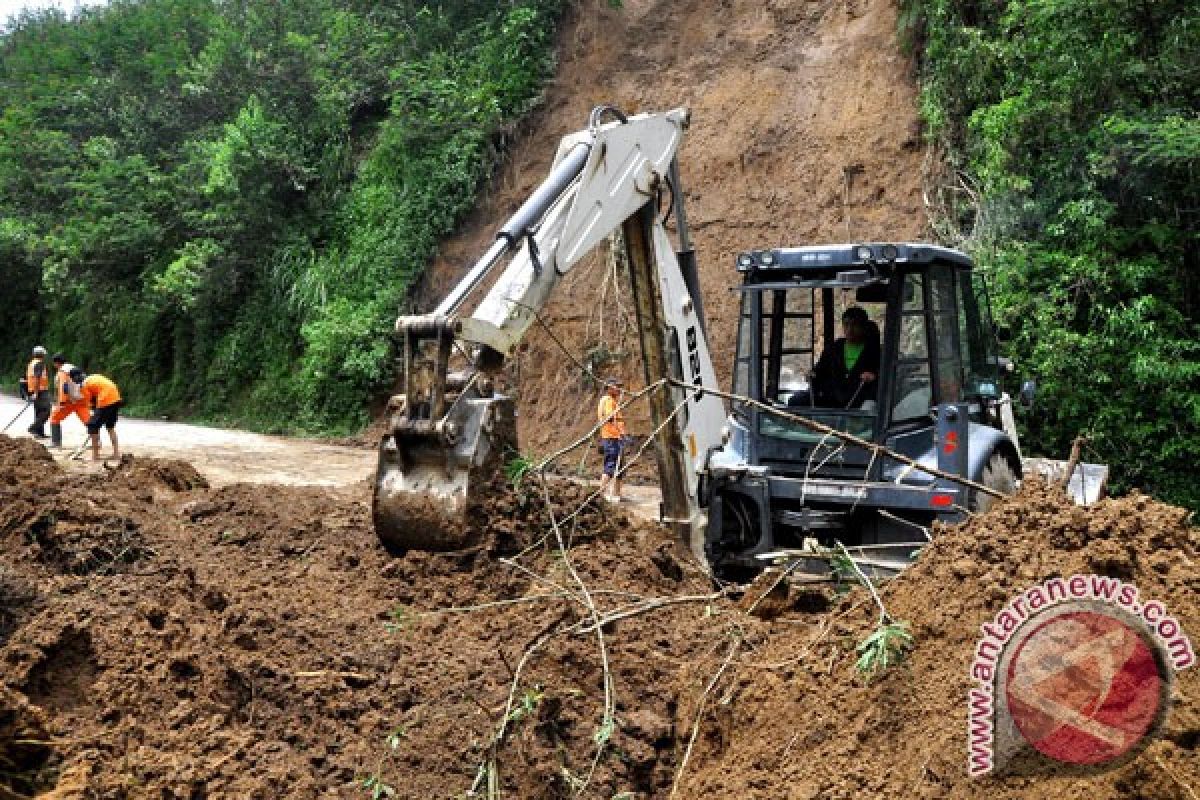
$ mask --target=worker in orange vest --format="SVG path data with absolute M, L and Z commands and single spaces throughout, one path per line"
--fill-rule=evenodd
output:
M 82 397 L 82 387 L 70 380 L 70 373 L 76 368 L 60 353 L 56 353 L 51 359 L 56 371 L 56 403 L 50 416 L 51 448 L 62 448 L 62 422 L 73 413 L 77 415 L 81 422 L 87 425 L 91 416 L 89 407 Z
M 26 374 L 26 389 L 34 410 L 34 421 L 27 430 L 33 437 L 41 439 L 46 438 L 44 426 L 51 413 L 52 402 L 50 393 L 49 372 L 45 362 L 47 351 L 42 345 L 33 347 L 32 358 L 27 367 Z
M 601 425 L 599 436 L 603 458 L 603 468 L 599 491 L 604 492 L 611 482 L 612 486 L 610 500 L 622 501 L 620 470 L 620 458 L 626 434 L 624 417 L 619 405 L 623 384 L 620 380 L 613 379 L 606 382 L 605 393 L 598 402 L 597 413 L 598 421 Z
M 79 368 L 69 371 L 70 382 L 80 385 L 82 400 L 93 410 L 87 428 L 91 441 L 93 461 L 100 460 L 100 441 L 99 432 L 102 427 L 107 429 L 113 449 L 113 458 L 120 459 L 118 442 L 115 429 L 122 400 L 118 387 L 111 379 L 99 374 L 87 375 Z

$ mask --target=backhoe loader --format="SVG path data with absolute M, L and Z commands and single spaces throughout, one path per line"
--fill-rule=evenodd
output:
M 492 246 L 431 314 L 399 317 L 395 328 L 403 358 L 402 392 L 391 399 L 388 431 L 381 443 L 373 506 L 375 529 L 384 543 L 399 549 L 453 550 L 469 545 L 465 515 L 517 446 L 513 401 L 495 391 L 495 377 L 568 271 L 590 250 L 619 229 L 626 248 L 647 385 L 664 380 L 648 397 L 662 492 L 661 520 L 676 530 L 702 564 L 725 577 L 747 578 L 772 562 L 804 560 L 808 572 L 829 571 L 819 554 L 838 543 L 851 549 L 858 561 L 883 576 L 903 569 L 935 519 L 954 520 L 1015 489 L 1023 468 L 1009 400 L 999 385 L 1001 365 L 986 299 L 966 254 L 940 246 L 914 243 L 858 243 L 749 250 L 736 257 L 741 309 L 731 391 L 719 389 L 712 366 L 676 156 L 690 117 L 685 109 L 628 117 L 610 106 L 594 109 L 586 129 L 562 139 L 549 176 L 499 231 Z M 507 256 L 509 264 L 471 314 L 463 311 L 468 299 Z M 848 350 L 872 361 L 870 370 L 838 367 Z M 857 333 L 837 337 L 837 321 L 855 318 Z

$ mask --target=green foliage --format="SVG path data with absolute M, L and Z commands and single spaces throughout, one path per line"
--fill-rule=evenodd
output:
M 536 463 L 534 459 L 524 454 L 516 453 L 504 466 L 504 473 L 506 478 L 514 490 L 519 490 L 528 474 L 534 467 Z
M 533 686 L 525 690 L 518 701 L 509 712 L 507 719 L 510 723 L 518 723 L 525 719 L 534 717 L 544 697 L 544 692 L 540 686 Z
M 176 413 L 274 430 L 344 432 L 365 423 L 370 397 L 393 380 L 391 323 L 440 242 L 471 206 L 515 119 L 534 105 L 548 70 L 560 0 L 516 0 L 499 4 L 398 2 L 381 6 L 323 0 L 229 3 L 224 0 L 115 0 L 69 17 L 56 11 L 21 13 L 0 36 L 0 268 L 10 303 L 0 310 L 0 334 L 16 345 L 0 358 L 0 371 L 13 375 L 34 339 L 118 380 L 136 410 Z
M 929 132 L 980 199 L 951 209 L 962 240 L 993 279 L 996 316 L 1021 375 L 1039 380 L 1039 403 L 1034 414 L 1024 419 L 1026 451 L 1063 456 L 1077 433 L 1088 433 L 1093 450 L 1086 457 L 1111 464 L 1115 490 L 1139 486 L 1167 500 L 1200 509 L 1200 491 L 1188 477 L 1200 445 L 1200 398 L 1194 390 L 1200 372 L 1198 252 L 1200 133 L 1200 87 L 1194 56 L 1200 46 L 1200 5 L 1181 1 L 1081 3 L 1064 0 L 1007 0 L 990 4 L 967 0 L 906 0 L 902 17 L 908 37 L 922 47 L 922 107 Z
M 856 670 L 864 679 L 869 680 L 901 662 L 912 648 L 913 640 L 906 621 L 900 621 L 880 625 L 862 642 L 857 647 L 858 658 L 855 665 Z
M 409 609 L 403 605 L 399 605 L 388 611 L 389 621 L 384 624 L 385 630 L 390 633 L 400 633 L 404 631 L 412 619 L 412 615 Z

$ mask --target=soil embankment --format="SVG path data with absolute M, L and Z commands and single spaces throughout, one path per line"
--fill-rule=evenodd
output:
M 896 43 L 897 15 L 893 0 L 774 0 L 770 2 L 694 0 L 629 0 L 616 10 L 598 2 L 572 6 L 559 47 L 559 68 L 542 106 L 522 128 L 508 160 L 463 231 L 445 243 L 415 309 L 427 312 L 487 248 L 501 224 L 545 177 L 561 136 L 584 128 L 591 108 L 607 102 L 631 113 L 689 106 L 694 120 L 679 157 L 689 220 L 698 257 L 712 355 L 721 385 L 729 386 L 737 316 L 734 259 L 740 250 L 846 241 L 901 241 L 923 238 L 928 226 L 921 193 L 925 152 L 921 143 L 913 64 Z M 597 391 L 576 362 L 623 375 L 634 388 L 643 381 L 626 279 L 612 270 L 603 246 L 574 268 L 543 315 L 553 335 L 535 325 L 511 367 L 512 389 L 517 396 L 522 449 L 544 454 L 582 435 L 590 427 Z M 633 432 L 649 433 L 646 411 L 641 404 L 631 410 Z
M 536 484 L 493 494 L 479 518 L 477 546 L 450 554 L 386 553 L 370 531 L 367 489 L 232 485 L 213 489 L 184 463 L 133 459 L 102 475 L 66 475 L 37 443 L 0 436 L 0 796 L 93 797 L 362 797 L 373 779 L 405 798 L 456 797 L 493 779 L 507 797 L 669 798 L 741 797 L 1187 798 L 1200 777 L 1200 689 L 1195 668 L 1178 675 L 1163 735 L 1128 764 L 1096 776 L 1068 773 L 971 781 L 966 776 L 966 695 L 978 628 L 1020 590 L 1052 575 L 1091 572 L 1123 578 L 1166 605 L 1187 632 L 1200 631 L 1200 539 L 1186 512 L 1136 496 L 1076 510 L 1056 491 L 1037 484 L 963 527 L 944 531 L 882 595 L 893 616 L 909 622 L 916 644 L 907 661 L 868 684 L 855 673 L 856 647 L 877 623 L 873 602 L 861 587 L 840 596 L 825 586 L 760 594 L 769 584 L 717 593 L 660 528 L 592 504 L 574 484 L 553 484 L 548 498 Z

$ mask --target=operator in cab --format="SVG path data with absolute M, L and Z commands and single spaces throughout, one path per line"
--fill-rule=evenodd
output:
M 879 328 L 869 318 L 865 310 L 858 306 L 851 306 L 844 311 L 841 318 L 844 335 L 825 348 L 814 367 L 813 380 L 815 405 L 828 408 L 861 409 L 865 402 L 876 400 L 881 354 Z

